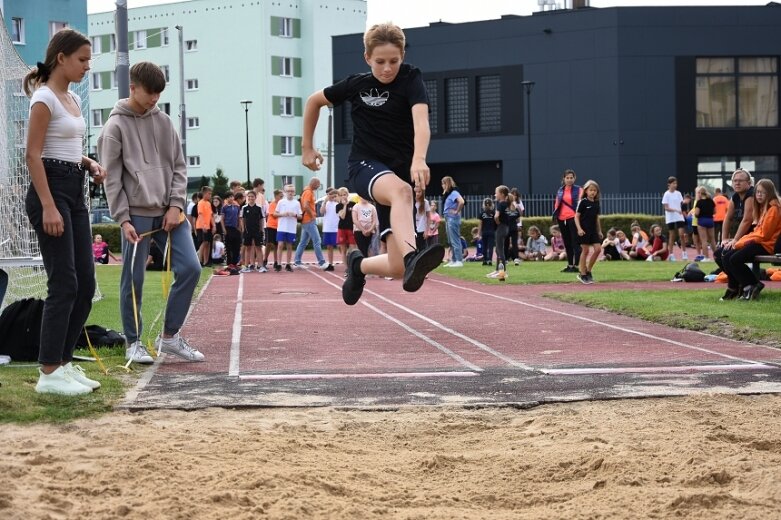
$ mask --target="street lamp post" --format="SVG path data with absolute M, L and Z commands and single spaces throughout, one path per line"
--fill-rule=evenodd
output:
M 526 94 L 527 135 L 528 172 L 528 185 L 529 195 L 533 194 L 532 166 L 531 130 L 530 99 L 531 92 L 535 84 L 533 81 L 522 81 L 522 85 Z
M 248 122 L 248 113 L 249 105 L 253 102 L 250 100 L 241 100 L 240 103 L 244 105 L 245 113 L 245 124 L 246 146 L 246 157 L 247 179 L 247 187 L 251 186 L 250 169 L 249 143 Z

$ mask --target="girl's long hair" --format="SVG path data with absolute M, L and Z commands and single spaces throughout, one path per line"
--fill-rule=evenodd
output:
M 445 185 L 445 191 L 443 192 L 448 193 L 452 191 L 457 187 L 456 183 L 452 177 L 450 176 L 446 176 L 442 178 L 442 183 L 446 184 Z
M 515 210 L 516 206 L 515 198 L 506 185 L 501 185 L 496 188 L 496 190 L 506 197 L 506 201 L 510 210 Z
M 582 189 L 583 197 L 587 197 L 587 192 L 588 188 L 592 186 L 596 187 L 597 191 L 597 193 L 595 197 L 595 201 L 599 201 L 600 199 L 600 188 L 597 182 L 593 180 L 589 180 L 583 185 Z
M 759 212 L 758 211 L 757 221 L 759 221 L 763 216 L 774 200 L 777 204 L 781 204 L 778 193 L 774 184 L 770 179 L 760 179 L 756 184 L 755 189 L 761 187 L 763 188 L 766 193 L 766 199 L 762 206 L 758 206 Z
M 90 46 L 90 40 L 84 35 L 79 32 L 69 28 L 65 28 L 54 34 L 48 45 L 44 62 L 33 68 L 25 77 L 22 84 L 25 93 L 28 97 L 42 84 L 47 82 L 57 65 L 57 60 L 60 53 L 69 56 L 74 53 L 85 44 Z

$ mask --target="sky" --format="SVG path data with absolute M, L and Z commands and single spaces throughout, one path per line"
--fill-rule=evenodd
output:
M 463 0 L 459 1 L 447 0 L 368 0 L 367 26 L 377 23 L 390 21 L 404 28 L 427 26 L 431 22 L 443 21 L 453 23 L 500 18 L 504 14 L 528 15 L 539 10 L 538 0 Z M 746 5 L 766 5 L 769 0 L 617 0 L 590 0 L 591 7 L 636 6 L 671 6 Z M 88 13 L 109 11 L 114 9 L 115 0 L 87 0 Z M 127 0 L 128 8 L 165 3 L 171 3 L 171 0 Z M 549 0 L 557 2 L 563 7 L 565 0 Z

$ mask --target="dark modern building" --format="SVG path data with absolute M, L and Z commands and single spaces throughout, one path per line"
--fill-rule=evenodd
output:
M 428 27 L 407 29 L 407 61 L 421 68 L 429 91 L 432 138 L 428 160 L 435 178 L 431 189 L 438 189 L 437 178 L 452 174 L 466 194 L 487 194 L 499 183 L 517 187 L 524 193 L 553 193 L 565 168 L 574 168 L 580 180 L 597 179 L 605 192 L 662 192 L 670 175 L 679 177 L 682 190 L 691 190 L 698 184 L 723 187 L 738 165 L 778 183 L 781 136 L 779 125 L 779 57 L 781 53 L 781 4 L 771 3 L 765 6 L 705 7 L 621 7 L 547 11 L 528 16 L 507 16 L 502 19 L 458 24 L 434 23 Z M 368 70 L 362 55 L 362 34 L 334 37 L 334 78 Z M 348 108 L 335 111 L 336 170 L 346 162 L 351 134 Z

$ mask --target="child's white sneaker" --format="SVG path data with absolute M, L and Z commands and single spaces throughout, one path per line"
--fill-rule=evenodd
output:
M 648 256 L 647 258 L 646 256 L 646 261 L 651 262 L 654 260 L 653 256 Z
M 60 366 L 50 374 L 45 374 L 39 367 L 39 379 L 36 385 L 35 389 L 37 393 L 42 393 L 64 395 L 69 396 L 84 395 L 92 392 L 92 388 L 84 385 L 73 379 L 64 366 Z
M 175 355 L 189 361 L 204 361 L 205 357 L 202 353 L 188 344 L 188 342 L 177 333 L 172 338 L 163 338 L 162 336 L 158 336 L 155 341 L 155 346 L 158 352 L 162 352 Z
M 149 353 L 143 343 L 140 341 L 133 342 L 130 346 L 126 347 L 125 358 L 128 361 L 143 364 L 153 364 L 154 360 Z

